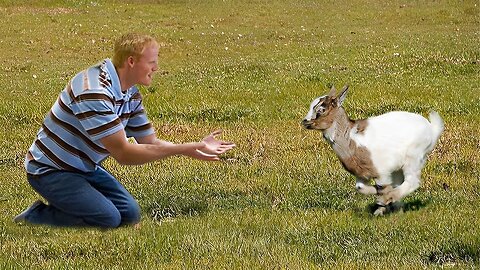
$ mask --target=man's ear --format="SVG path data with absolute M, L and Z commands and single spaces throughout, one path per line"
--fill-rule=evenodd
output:
M 127 61 L 127 66 L 131 68 L 131 66 L 132 68 L 135 62 L 135 60 L 133 56 L 129 56 L 126 61 Z

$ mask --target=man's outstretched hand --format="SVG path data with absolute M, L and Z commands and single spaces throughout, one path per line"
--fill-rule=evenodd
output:
M 232 149 L 236 146 L 234 143 L 230 142 L 215 139 L 217 138 L 215 137 L 219 135 L 223 132 L 220 130 L 216 130 L 209 135 L 207 136 L 201 141 L 204 145 L 205 146 L 197 150 L 208 155 L 215 155 L 217 156 L 222 154 Z

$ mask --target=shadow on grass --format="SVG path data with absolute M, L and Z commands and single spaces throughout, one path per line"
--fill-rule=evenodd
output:
M 427 206 L 430 202 L 429 200 L 425 201 L 422 201 L 418 199 L 411 201 L 392 204 L 387 205 L 387 210 L 386 215 L 392 214 L 398 212 L 402 212 L 417 211 Z M 371 204 L 367 206 L 367 211 L 371 214 L 373 214 L 378 207 L 378 205 L 374 203 Z
M 477 264 L 480 263 L 480 242 L 474 243 L 463 243 L 456 241 L 452 243 L 447 243 L 442 247 L 425 255 L 425 259 L 424 259 L 427 263 L 441 265 L 454 265 L 458 263 L 473 263 Z

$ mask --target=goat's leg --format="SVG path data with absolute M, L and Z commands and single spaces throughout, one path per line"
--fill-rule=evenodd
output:
M 402 172 L 403 170 L 404 181 L 400 185 L 396 186 L 389 196 L 393 202 L 400 200 L 414 191 L 420 186 L 421 180 L 421 171 L 425 164 L 426 158 L 425 152 L 419 152 L 419 148 L 415 148 L 410 151 L 406 158 L 406 162 L 403 167 Z
M 387 211 L 387 207 L 385 206 L 376 205 L 378 206 L 376 210 L 374 211 L 373 215 L 376 216 L 383 216 Z
M 374 216 L 381 216 L 385 213 L 387 212 L 387 205 L 391 203 L 392 202 L 390 194 L 393 189 L 392 184 L 392 177 L 389 173 L 388 175 L 384 175 L 378 178 L 376 182 L 376 188 L 375 186 L 377 196 L 376 200 L 377 208 L 374 213 Z
M 391 202 L 391 198 L 390 198 L 389 194 L 392 190 L 392 175 L 390 174 L 386 174 L 388 175 L 383 175 L 379 177 L 376 181 L 376 187 L 375 185 L 377 197 L 377 204 L 385 206 Z
M 392 203 L 392 199 L 390 195 L 393 189 L 394 188 L 390 185 L 385 185 L 387 186 L 377 186 L 377 198 L 376 200 L 377 208 L 374 213 L 374 216 L 383 216 L 388 210 L 387 208 L 390 203 Z
M 415 190 L 419 187 L 420 181 L 420 171 L 415 172 L 415 170 L 409 172 L 405 170 L 402 174 L 398 174 L 398 179 L 404 180 L 403 183 L 395 187 L 392 185 L 383 186 L 378 188 L 378 192 L 377 203 L 378 207 L 374 214 L 376 216 L 381 216 L 385 213 L 389 211 L 395 211 L 402 208 L 403 206 L 401 199 Z
M 421 173 L 420 169 L 412 168 L 414 169 L 408 169 L 404 170 L 405 179 L 403 183 L 391 191 L 389 195 L 392 201 L 399 201 L 403 198 L 417 189 L 420 185 L 421 179 L 420 177 Z
M 377 194 L 377 189 L 369 183 L 369 180 L 361 179 L 362 178 L 357 178 L 356 181 L 356 190 L 360 193 L 366 195 L 372 195 Z

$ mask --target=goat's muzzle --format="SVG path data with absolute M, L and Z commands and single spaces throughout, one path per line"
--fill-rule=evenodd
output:
M 305 119 L 303 119 L 301 123 L 302 126 L 307 129 L 313 129 L 313 122 L 309 120 Z

